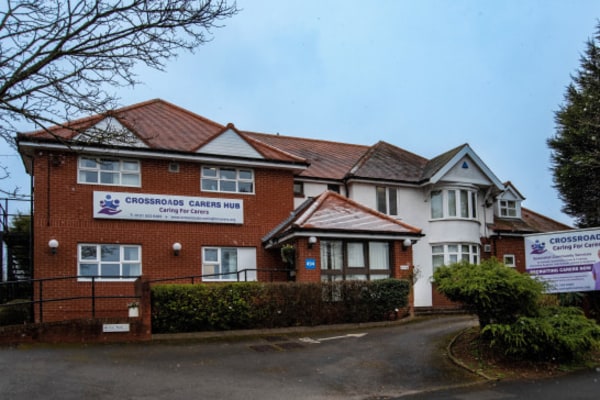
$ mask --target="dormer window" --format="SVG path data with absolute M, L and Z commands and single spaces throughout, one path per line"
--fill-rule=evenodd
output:
M 518 205 L 517 201 L 511 200 L 500 200 L 499 203 L 499 215 L 502 217 L 515 218 L 519 217 L 518 209 Z

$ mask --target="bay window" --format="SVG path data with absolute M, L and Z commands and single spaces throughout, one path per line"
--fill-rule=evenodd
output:
M 449 265 L 463 261 L 473 264 L 479 264 L 479 245 L 464 243 L 448 243 L 446 244 L 438 244 L 432 246 L 432 260 L 433 270 L 444 265 Z
M 431 215 L 431 219 L 437 219 L 450 218 L 473 219 L 477 219 L 477 191 L 470 189 L 446 189 L 442 190 L 435 190 L 430 193 Z

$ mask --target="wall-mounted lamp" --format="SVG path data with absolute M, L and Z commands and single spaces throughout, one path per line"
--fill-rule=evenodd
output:
M 403 250 L 407 250 L 408 248 L 412 246 L 412 242 L 411 239 L 406 238 L 403 242 L 402 244 L 403 248 Z
M 313 236 L 310 236 L 308 239 L 308 248 L 311 249 L 314 244 L 317 243 L 317 237 Z
M 51 239 L 50 241 L 49 239 L 48 245 L 53 255 L 56 254 L 59 243 L 56 239 Z
M 178 256 L 179 255 L 182 248 L 182 247 L 181 243 L 177 242 L 174 242 L 172 246 L 174 256 Z

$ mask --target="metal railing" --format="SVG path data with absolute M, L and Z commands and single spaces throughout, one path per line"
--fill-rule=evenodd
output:
M 97 285 L 101 284 L 124 283 L 128 282 L 133 285 L 139 276 L 126 277 L 120 276 L 73 276 L 46 278 L 4 282 L 0 282 L 0 300 L 16 299 L 15 292 L 17 287 L 23 285 L 30 286 L 26 292 L 30 294 L 29 299 L 22 299 L 17 303 L 8 303 L 0 304 L 0 308 L 29 305 L 32 318 L 37 310 L 36 319 L 40 322 L 44 322 L 45 304 L 50 303 L 89 300 L 89 313 L 92 318 L 96 318 L 97 306 L 98 301 L 113 299 L 124 299 L 139 300 L 141 296 L 124 294 L 98 294 Z M 188 281 L 193 284 L 203 282 L 229 282 L 233 281 L 242 282 L 247 281 L 252 272 L 255 276 L 268 274 L 268 281 L 273 282 L 276 274 L 289 276 L 290 269 L 285 268 L 258 268 L 254 269 L 245 269 L 234 272 L 153 279 L 146 282 L 151 284 L 167 282 Z M 81 293 L 85 288 L 84 284 L 89 284 L 89 293 L 73 296 L 65 296 L 45 298 L 45 290 L 53 283 L 70 280 L 78 283 L 77 292 Z M 217 279 L 234 275 L 236 279 Z
M 243 269 L 236 272 L 232 272 L 213 274 L 207 274 L 184 276 L 177 277 L 163 278 L 148 280 L 149 283 L 157 283 L 175 281 L 189 281 L 189 283 L 194 284 L 198 282 L 208 282 L 212 283 L 219 282 L 230 282 L 234 281 L 239 282 L 247 282 L 249 273 L 254 272 L 257 277 L 259 272 L 268 273 L 269 278 L 268 281 L 273 283 L 275 274 L 285 274 L 289 277 L 290 270 L 287 268 L 254 268 L 252 269 Z M 235 279 L 217 279 L 226 276 L 235 276 Z
M 2 293 L 3 289 L 10 290 L 10 285 L 27 283 L 32 285 L 31 289 L 35 295 L 28 301 L 24 299 L 17 303 L 10 303 L 0 304 L 0 308 L 29 305 L 31 308 L 31 315 L 33 319 L 35 309 L 38 312 L 37 317 L 38 322 L 44 322 L 44 304 L 49 303 L 67 301 L 90 300 L 89 311 L 92 318 L 96 318 L 97 305 L 98 301 L 110 299 L 126 299 L 139 300 L 140 296 L 125 294 L 97 294 L 97 288 L 98 282 L 102 284 L 120 282 L 128 282 L 133 285 L 139 276 L 126 277 L 120 276 L 80 276 L 74 276 L 45 278 L 20 281 L 0 282 L 0 293 Z M 48 289 L 48 284 L 63 281 L 70 281 L 74 281 L 79 284 L 89 284 L 89 294 L 82 294 L 75 296 L 71 296 L 44 298 L 44 289 Z M 79 292 L 85 289 L 82 285 L 77 288 Z

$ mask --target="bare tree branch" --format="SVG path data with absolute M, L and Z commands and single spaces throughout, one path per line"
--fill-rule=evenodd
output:
M 130 86 L 139 83 L 132 69 L 139 63 L 163 71 L 167 61 L 177 56 L 179 50 L 192 51 L 211 39 L 211 29 L 221 27 L 220 22 L 238 13 L 235 2 L 223 0 L 7 0 L 6 5 L 0 5 L 0 136 L 11 144 L 22 122 L 28 122 L 39 128 L 56 125 L 88 113 L 101 113 L 117 106 L 118 97 L 108 92 L 110 88 Z

